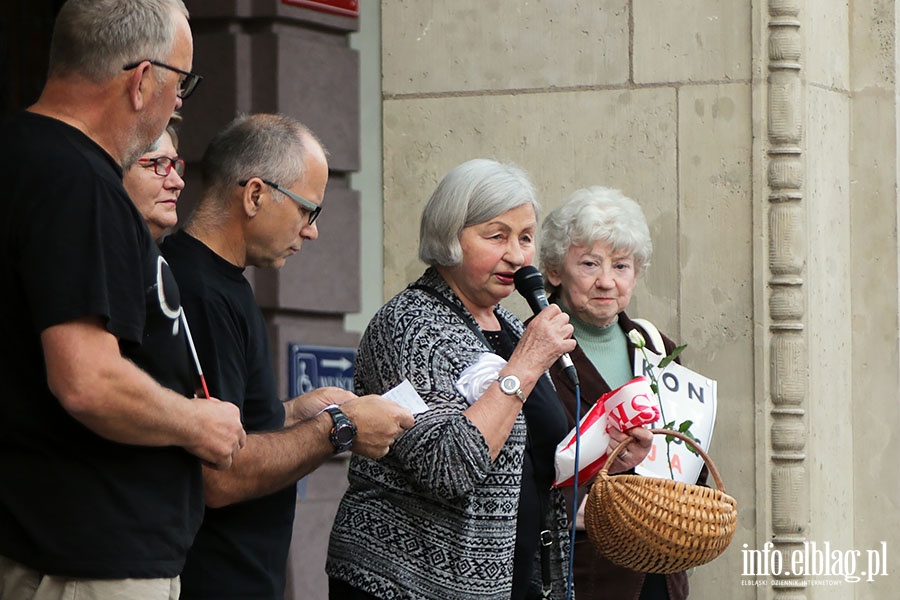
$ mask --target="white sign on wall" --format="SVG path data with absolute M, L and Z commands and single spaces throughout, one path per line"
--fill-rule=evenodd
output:
M 690 432 L 703 451 L 708 451 L 713 432 L 717 406 L 717 382 L 674 362 L 670 363 L 661 371 L 657 366 L 663 357 L 647 350 L 648 362 L 640 350 L 635 349 L 635 376 L 649 376 L 652 369 L 658 383 L 661 406 L 661 418 L 651 426 L 660 429 L 667 423 L 675 422 L 671 428 L 677 430 L 684 421 L 691 421 Z M 704 463 L 701 457 L 691 452 L 686 443 L 677 438 L 668 444 L 664 435 L 655 435 L 650 453 L 644 461 L 635 468 L 635 472 L 642 475 L 676 480 L 692 484 L 696 482 Z

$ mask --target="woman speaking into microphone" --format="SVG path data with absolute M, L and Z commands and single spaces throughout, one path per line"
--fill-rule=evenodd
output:
M 332 529 L 327 565 L 330 598 L 519 599 L 541 597 L 541 587 L 552 587 L 551 598 L 564 598 L 568 526 L 561 494 L 552 488 L 555 446 L 569 432 L 566 417 L 546 370 L 575 346 L 568 317 L 557 305 L 542 310 L 527 325 L 498 304 L 513 292 L 515 271 L 533 262 L 539 211 L 535 190 L 525 172 L 515 166 L 477 158 L 457 166 L 442 179 L 424 209 L 420 229 L 419 256 L 428 266 L 423 275 L 381 308 L 366 329 L 357 353 L 355 377 L 356 393 L 384 393 L 407 379 L 430 409 L 417 415 L 416 424 L 397 440 L 386 457 L 376 460 L 355 456 L 350 460 L 349 487 L 342 500 Z M 635 465 L 622 461 L 613 470 L 627 470 Z

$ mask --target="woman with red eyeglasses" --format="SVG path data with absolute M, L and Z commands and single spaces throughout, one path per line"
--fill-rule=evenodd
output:
M 183 178 L 185 170 L 185 161 L 177 156 L 178 137 L 174 126 L 182 119 L 176 113 L 170 120 L 165 130 L 145 154 L 124 171 L 123 183 L 133 202 L 144 218 L 154 239 L 159 240 L 165 232 L 176 225 L 178 218 L 176 208 L 179 196 L 185 185 Z

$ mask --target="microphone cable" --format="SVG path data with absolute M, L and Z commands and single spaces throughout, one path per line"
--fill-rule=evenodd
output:
M 578 494 L 579 496 L 579 471 L 581 434 L 580 429 L 580 387 L 576 379 L 575 386 L 575 457 L 573 483 L 573 502 L 572 519 L 570 533 L 570 541 L 566 596 L 567 600 L 572 600 L 573 596 L 574 564 L 574 553 L 576 532 L 577 516 L 579 505 Z

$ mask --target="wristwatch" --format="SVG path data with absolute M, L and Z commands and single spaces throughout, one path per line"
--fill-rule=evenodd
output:
M 357 429 L 354 423 L 336 406 L 330 406 L 324 409 L 332 418 L 333 424 L 329 434 L 329 438 L 334 450 L 334 454 L 340 453 L 349 449 L 354 441 L 357 434 Z
M 521 384 L 519 378 L 514 375 L 506 375 L 498 378 L 499 385 L 502 392 L 508 395 L 515 396 L 524 404 L 526 401 L 526 397 L 521 388 Z

